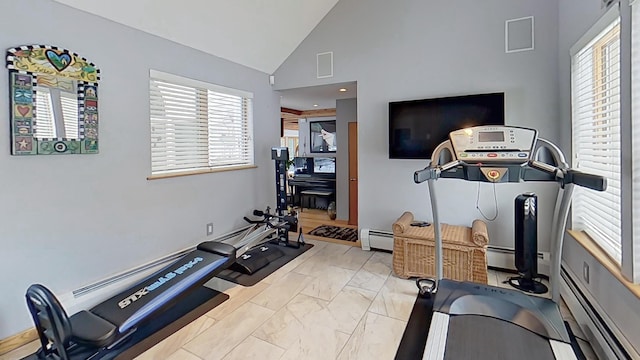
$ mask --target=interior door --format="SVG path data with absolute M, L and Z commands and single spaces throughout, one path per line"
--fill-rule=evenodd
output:
M 357 122 L 348 122 L 348 138 L 349 146 L 348 144 L 349 162 L 349 219 L 348 224 L 353 225 L 358 225 L 358 163 L 357 140 Z

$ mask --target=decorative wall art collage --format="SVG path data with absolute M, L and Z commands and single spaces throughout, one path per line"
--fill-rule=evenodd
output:
M 6 60 L 9 71 L 11 105 L 10 113 L 12 144 L 11 155 L 86 154 L 97 154 L 99 150 L 98 127 L 98 85 L 100 70 L 92 63 L 68 50 L 51 46 L 37 45 L 15 47 L 7 50 Z

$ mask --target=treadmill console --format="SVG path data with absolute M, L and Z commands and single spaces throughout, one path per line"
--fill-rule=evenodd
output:
M 532 157 L 533 149 L 537 139 L 537 131 L 533 129 L 507 126 L 478 126 L 454 131 L 449 134 L 450 141 L 454 149 L 456 159 L 462 161 L 469 163 L 493 163 L 497 162 L 514 163 L 525 163 Z

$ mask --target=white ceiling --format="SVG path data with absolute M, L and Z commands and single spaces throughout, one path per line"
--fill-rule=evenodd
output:
M 284 107 L 303 111 L 308 110 L 324 109 L 335 108 L 337 99 L 357 98 L 357 87 L 356 82 L 349 82 L 301 88 L 289 89 L 280 91 L 281 97 L 281 106 Z M 340 87 L 346 89 L 346 92 L 339 92 Z
M 339 0 L 131 0 L 54 0 L 56 1 L 111 20 L 188 46 L 269 74 L 274 72 L 306 37 Z

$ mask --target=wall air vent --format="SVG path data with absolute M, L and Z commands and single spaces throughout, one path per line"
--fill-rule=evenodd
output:
M 511 53 L 532 50 L 534 50 L 534 20 L 533 16 L 518 18 L 505 21 L 505 49 L 506 53 Z
M 324 78 L 333 77 L 333 52 L 326 52 L 322 53 L 317 53 L 317 78 Z

